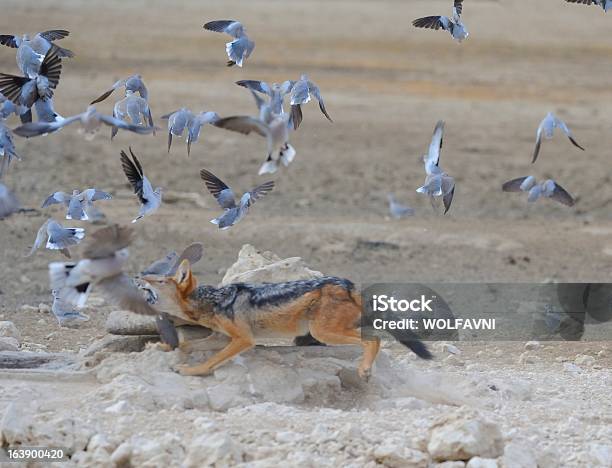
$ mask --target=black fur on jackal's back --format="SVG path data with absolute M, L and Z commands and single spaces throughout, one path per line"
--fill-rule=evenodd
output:
M 263 283 L 259 284 L 235 283 L 219 288 L 207 286 L 200 286 L 191 294 L 191 298 L 196 301 L 209 301 L 215 305 L 215 310 L 232 317 L 234 313 L 233 307 L 238 295 L 247 294 L 250 305 L 256 308 L 271 306 L 279 306 L 298 298 L 305 294 L 322 288 L 329 285 L 338 286 L 350 292 L 354 290 L 354 284 L 348 280 L 336 277 L 327 276 L 308 280 L 299 280 L 280 283 Z

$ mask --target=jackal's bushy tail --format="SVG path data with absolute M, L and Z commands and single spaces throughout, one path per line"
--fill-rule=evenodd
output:
M 389 334 L 400 343 L 408 348 L 412 351 L 419 357 L 423 359 L 432 359 L 433 356 L 426 346 L 418 337 L 415 333 L 409 330 L 388 330 Z M 351 297 L 356 304 L 363 310 L 362 303 L 362 298 L 360 294 L 354 291 L 351 291 Z
M 400 343 L 408 348 L 412 351 L 419 357 L 423 359 L 430 359 L 433 357 L 431 353 L 428 349 L 426 345 L 411 331 L 407 330 L 389 330 L 389 333 Z

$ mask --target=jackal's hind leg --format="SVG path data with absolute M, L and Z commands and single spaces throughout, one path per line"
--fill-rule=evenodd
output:
M 380 347 L 380 339 L 363 341 L 358 330 L 359 329 L 330 330 L 320 327 L 316 320 L 311 323 L 310 330 L 313 337 L 321 342 L 332 345 L 340 345 L 357 344 L 362 346 L 364 353 L 358 369 L 359 376 L 365 380 L 368 380 L 371 374 L 371 369 Z

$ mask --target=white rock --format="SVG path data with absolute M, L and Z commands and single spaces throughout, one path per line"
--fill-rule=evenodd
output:
M 21 335 L 16 327 L 13 322 L 9 321 L 0 321 L 0 337 L 10 337 L 16 339 L 20 345 L 22 339 Z
M 124 414 L 129 410 L 130 406 L 128 402 L 124 400 L 120 400 L 114 404 L 106 408 L 105 408 L 104 412 L 106 413 L 119 414 Z
M 538 341 L 529 341 L 525 344 L 524 349 L 529 351 L 532 350 L 536 350 L 540 348 L 541 348 L 541 343 Z
M 163 467 L 180 466 L 179 460 L 183 459 L 185 455 L 185 450 L 182 444 L 182 440 L 176 433 L 164 433 L 160 435 L 156 435 L 154 439 L 150 439 L 140 436 L 133 436 L 130 441 L 132 452 L 130 458 L 130 465 L 136 467 Z
M 75 418 L 60 416 L 50 420 L 44 419 L 40 413 L 32 408 L 21 406 L 11 403 L 7 408 L 0 424 L 0 434 L 4 444 L 15 446 L 46 447 L 62 447 L 68 456 L 85 449 L 91 436 L 94 432 Z
M 595 358 L 592 356 L 588 355 L 578 354 L 575 359 L 574 361 L 576 365 L 581 366 L 588 367 L 592 367 L 595 363 Z
M 124 442 L 115 449 L 110 458 L 111 461 L 114 465 L 119 467 L 124 466 L 131 466 L 129 465 L 133 450 L 131 444 Z
M 221 384 L 217 385 L 209 386 L 206 389 L 209 403 L 211 408 L 217 411 L 224 411 L 232 407 L 241 405 L 248 401 L 243 395 L 243 391 L 239 385 L 227 384 Z
M 582 373 L 584 371 L 580 367 L 574 364 L 569 362 L 565 362 L 563 365 L 564 370 L 569 373 L 576 374 Z
M 509 443 L 505 446 L 503 455 L 500 460 L 500 464 L 502 468 L 538 468 L 537 460 L 533 449 L 523 442 L 518 443 L 513 441 Z
M 494 423 L 481 418 L 477 415 L 463 415 L 460 411 L 440 419 L 432 426 L 431 435 L 427 448 L 433 459 L 441 461 L 464 460 L 477 456 L 488 458 L 495 458 L 501 455 L 503 451 L 503 439 L 499 427 Z
M 433 464 L 433 468 L 463 468 L 466 466 L 465 462 L 461 461 L 445 461 L 447 462 L 438 463 L 434 465 Z
M 461 350 L 459 348 L 452 344 L 448 343 L 444 343 L 443 348 L 443 350 L 449 353 L 459 355 L 457 354 L 461 354 Z
M 462 360 L 455 355 L 453 354 L 449 354 L 444 360 L 445 363 L 451 365 L 459 367 L 464 366 L 465 364 Z
M 429 458 L 425 453 L 409 448 L 402 444 L 391 440 L 386 440 L 380 445 L 375 447 L 373 455 L 377 463 L 383 464 L 384 466 L 392 468 L 402 468 L 406 467 L 415 468 L 426 468 L 429 464 Z
M 106 321 L 105 327 L 108 333 L 119 335 L 157 335 L 158 333 L 155 317 L 136 314 L 132 312 L 124 310 L 118 310 L 110 313 Z
M 608 467 L 612 466 L 612 445 L 607 445 L 595 443 L 591 443 L 588 447 L 588 456 L 593 466 L 597 466 Z
M 226 433 L 218 432 L 219 433 L 207 434 L 195 438 L 189 446 L 186 457 L 182 465 L 187 468 L 198 468 L 208 466 L 233 466 L 243 461 L 243 450 L 240 445 L 236 442 Z
M 72 456 L 70 461 L 77 466 L 90 467 L 94 467 L 111 466 L 111 455 L 116 446 L 116 444 L 110 442 L 104 434 L 97 434 L 90 438 L 85 451 L 81 451 L 77 452 Z
M 42 303 L 41 302 L 38 306 L 38 311 L 41 313 L 49 313 L 51 312 L 51 308 L 48 304 Z
M 498 468 L 498 464 L 496 459 L 476 457 L 471 458 L 466 465 L 466 468 Z
M 301 435 L 295 432 L 291 431 L 282 431 L 275 434 L 275 440 L 280 443 L 293 443 L 301 439 Z
M 304 263 L 301 258 L 297 257 L 282 259 L 270 252 L 259 252 L 252 245 L 246 244 L 240 250 L 237 261 L 228 269 L 221 283 L 223 285 L 238 282 L 258 283 L 265 282 L 279 282 L 314 278 L 324 276 L 321 272 L 315 271 L 308 268 Z
M 519 356 L 518 363 L 521 364 L 533 364 L 536 362 L 537 358 L 527 351 L 525 351 Z
M 18 351 L 19 347 L 19 341 L 16 339 L 12 337 L 0 337 L 0 351 Z

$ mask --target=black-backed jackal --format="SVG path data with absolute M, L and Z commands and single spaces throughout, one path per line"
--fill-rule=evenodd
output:
M 212 329 L 230 337 L 230 343 L 224 348 L 205 362 L 195 366 L 183 366 L 178 370 L 185 375 L 204 375 L 240 353 L 254 346 L 257 339 L 275 337 L 293 338 L 311 333 L 313 337 L 323 343 L 333 345 L 350 344 L 363 346 L 364 353 L 358 371 L 361 378 L 368 378 L 380 347 L 380 338 L 373 338 L 363 341 L 360 330 L 362 309 L 362 300 L 350 281 L 335 277 L 328 277 L 279 283 L 248 284 L 242 283 L 232 284 L 218 288 L 205 285 L 198 286 L 188 261 L 184 260 L 173 277 L 149 275 L 144 278 L 158 293 L 157 308 L 175 318 Z M 431 358 L 430 353 L 422 342 L 413 337 L 411 340 L 399 340 L 422 358 Z

